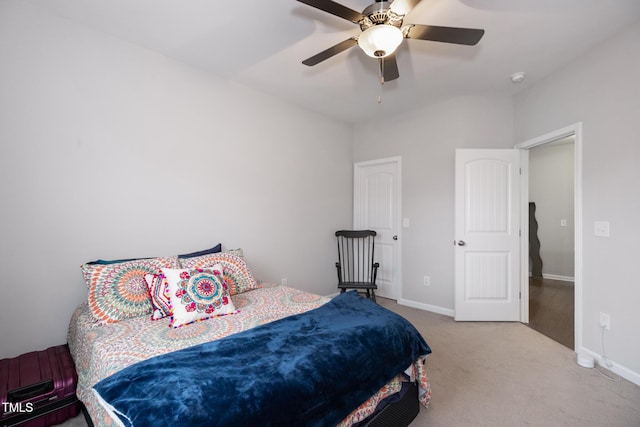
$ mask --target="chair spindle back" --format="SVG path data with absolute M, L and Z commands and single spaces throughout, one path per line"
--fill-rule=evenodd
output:
M 374 262 L 375 248 L 374 239 L 377 233 L 372 230 L 342 230 L 335 233 L 337 238 L 338 252 L 338 260 L 340 267 L 338 272 L 339 278 L 339 282 L 366 282 L 375 283 L 374 274 Z

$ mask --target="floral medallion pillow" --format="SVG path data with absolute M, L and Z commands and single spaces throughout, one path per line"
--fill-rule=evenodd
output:
M 217 253 L 203 256 L 180 260 L 182 267 L 187 269 L 204 268 L 210 267 L 216 264 L 220 264 L 224 272 L 224 280 L 228 287 L 230 295 L 234 295 L 258 288 L 257 282 L 244 260 L 239 256 L 229 253 Z
M 147 285 L 153 310 L 151 320 L 157 320 L 167 316 L 170 314 L 170 300 L 168 286 L 166 279 L 163 273 L 157 274 L 149 274 L 145 275 L 145 281 Z
M 239 248 L 235 249 L 230 249 L 224 252 L 230 254 L 235 255 L 243 259 L 244 259 L 244 253 L 242 248 Z
M 229 314 L 233 314 L 237 312 L 231 300 L 227 286 L 224 282 L 223 269 L 221 265 L 217 264 L 205 269 L 163 269 L 162 273 L 165 275 L 168 286 L 171 308 L 171 318 L 169 326 L 176 328 L 198 321 Z
M 88 292 L 88 303 L 93 316 L 99 323 L 112 323 L 133 317 L 143 316 L 152 313 L 152 305 L 150 301 L 148 288 L 144 278 L 146 274 L 159 274 L 162 268 L 175 268 L 178 264 L 177 257 L 169 257 L 167 258 L 158 258 L 142 259 L 106 264 L 100 264 L 88 263 L 81 266 Z

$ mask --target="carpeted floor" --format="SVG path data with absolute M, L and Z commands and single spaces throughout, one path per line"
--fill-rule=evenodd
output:
M 427 366 L 433 394 L 430 409 L 422 408 L 412 427 L 427 426 L 579 426 L 640 427 L 640 387 L 622 379 L 617 382 L 608 381 L 594 369 L 581 368 L 576 362 L 576 355 L 572 350 L 520 323 L 476 322 L 456 322 L 449 317 L 398 305 L 394 302 L 380 298 L 380 304 L 402 315 L 413 323 L 426 339 L 434 352 L 428 358 Z
M 623 379 L 617 382 L 608 381 L 595 370 L 577 366 L 575 354 L 572 350 L 520 323 L 476 322 L 456 322 L 449 317 L 398 305 L 393 301 L 378 298 L 380 304 L 402 315 L 414 324 L 432 348 L 433 354 L 428 357 L 427 366 L 433 394 L 429 409 L 422 408 L 411 427 L 468 426 L 545 426 L 640 427 L 640 387 Z M 86 427 L 81 415 L 63 424 L 66 427 Z

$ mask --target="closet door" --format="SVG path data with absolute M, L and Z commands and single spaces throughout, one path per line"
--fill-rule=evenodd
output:
M 399 157 L 357 163 L 354 166 L 354 214 L 353 229 L 370 229 L 377 232 L 375 243 L 375 261 L 380 263 L 376 283 L 378 287 L 376 295 L 391 299 L 401 298 L 398 286 L 400 282 L 400 228 L 399 224 L 400 212 L 400 175 L 401 161 Z

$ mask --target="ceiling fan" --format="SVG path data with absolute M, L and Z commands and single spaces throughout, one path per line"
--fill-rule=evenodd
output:
M 484 34 L 484 30 L 480 29 L 435 26 L 415 24 L 403 24 L 404 18 L 421 0 L 409 0 L 377 1 L 364 9 L 362 13 L 356 11 L 331 0 L 297 0 L 303 3 L 347 20 L 359 25 L 362 32 L 358 37 L 352 37 L 337 44 L 301 62 L 308 66 L 313 66 L 356 45 L 360 47 L 369 56 L 379 60 L 381 83 L 397 79 L 399 75 L 395 53 L 404 38 L 425 40 L 467 45 L 474 45 L 478 43 Z

